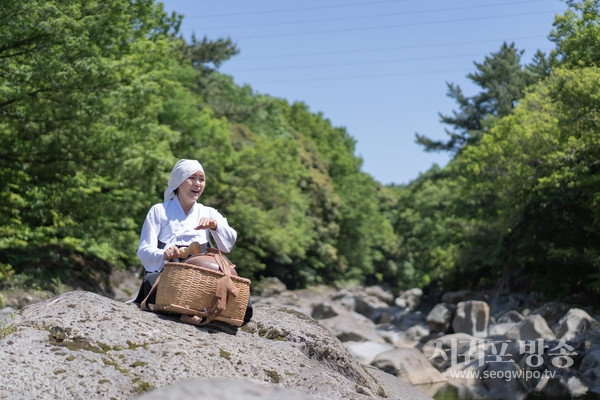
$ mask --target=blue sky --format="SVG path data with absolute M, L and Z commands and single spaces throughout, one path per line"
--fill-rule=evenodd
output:
M 313 113 L 321 112 L 335 127 L 344 127 L 356 141 L 356 155 L 363 159 L 363 170 L 382 184 L 407 184 L 435 164 L 443 166 L 450 160 L 447 153 L 426 153 L 415 141 L 416 131 L 434 139 L 446 139 L 438 113 L 449 114 L 458 107 L 447 95 L 446 82 L 458 84 L 469 97 L 480 90 L 465 77 L 476 70 L 473 62 L 483 62 L 485 56 L 497 51 L 505 40 L 524 52 L 522 60 L 526 64 L 538 49 L 548 53 L 554 46 L 547 38 L 555 15 L 563 13 L 567 6 L 561 0 L 433 0 L 427 1 L 405 0 L 358 0 L 250 1 L 234 0 L 220 1 L 162 0 L 166 11 L 174 11 L 184 15 L 181 33 L 188 39 L 194 32 L 197 38 L 215 39 L 229 37 L 238 45 L 240 53 L 222 65 L 220 71 L 233 77 L 237 84 L 251 86 L 255 93 L 306 103 Z

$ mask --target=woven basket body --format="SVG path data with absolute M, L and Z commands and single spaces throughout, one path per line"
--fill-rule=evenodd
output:
M 185 263 L 170 262 L 165 264 L 156 293 L 156 311 L 169 312 L 188 315 L 201 315 L 212 311 L 211 308 L 216 304 L 217 282 L 221 279 L 227 279 L 223 272 L 209 269 Z M 250 292 L 250 280 L 242 277 L 232 275 L 230 279 L 238 290 L 238 296 L 228 295 L 226 308 L 214 319 L 238 326 L 242 325 L 244 317 L 248 304 Z

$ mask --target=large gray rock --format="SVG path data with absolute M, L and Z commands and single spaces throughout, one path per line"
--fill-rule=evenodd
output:
M 553 332 L 549 327 L 545 319 L 540 314 L 532 314 L 509 329 L 504 334 L 505 338 L 512 340 L 533 341 L 537 339 L 552 340 L 556 339 L 556 338 Z
M 513 310 L 510 310 L 502 315 L 502 316 L 498 318 L 497 322 L 498 324 L 505 323 L 517 323 L 521 321 L 526 318 L 523 315 L 517 311 Z
M 447 381 L 438 370 L 434 368 L 427 358 L 421 352 L 415 348 L 395 348 L 376 355 L 371 364 L 377 368 L 396 376 L 413 385 L 422 385 Z
M 411 311 L 415 309 L 420 303 L 423 296 L 423 291 L 419 288 L 414 288 L 406 291 L 400 294 L 400 296 L 395 299 L 395 305 L 401 308 L 406 308 Z
M 456 307 L 457 306 L 449 304 L 441 303 L 437 303 L 434 307 L 429 313 L 426 318 L 430 332 L 436 332 L 449 333 L 450 326 Z
M 582 379 L 590 388 L 593 393 L 600 393 L 600 346 L 594 344 L 587 353 L 583 359 L 580 366 L 580 375 Z
M 235 379 L 239 390 L 247 385 L 249 391 L 257 384 L 291 389 L 312 399 L 350 399 L 385 398 L 425 399 L 429 398 L 397 378 L 384 380 L 353 358 L 338 339 L 314 319 L 294 310 L 280 306 L 256 305 L 254 319 L 234 335 L 218 332 L 181 323 L 174 317 L 140 311 L 136 306 L 124 304 L 89 292 L 76 291 L 26 307 L 15 316 L 13 332 L 0 339 L 2 373 L 0 377 L 0 397 L 15 399 L 104 398 L 127 399 L 183 381 L 196 378 Z M 400 392 L 406 397 L 391 397 L 392 393 Z
M 355 358 L 362 364 L 370 364 L 377 355 L 383 352 L 393 349 L 394 345 L 389 343 L 375 342 L 365 341 L 367 342 L 345 342 L 344 345 L 351 355 Z
M 337 338 L 343 342 L 356 342 L 365 341 L 382 342 L 385 340 L 377 333 L 375 323 L 371 320 L 359 313 L 339 307 L 335 307 L 337 315 L 330 318 L 319 319 L 319 322 L 334 334 Z
M 533 311 L 531 314 L 537 314 L 542 316 L 549 326 L 554 326 L 566 313 L 570 308 L 568 304 L 560 302 L 550 302 L 542 305 Z
M 140 396 L 136 399 L 141 400 L 195 400 L 199 399 L 222 400 L 311 400 L 310 396 L 292 389 L 275 385 L 264 384 L 229 378 L 196 378 L 194 379 L 184 380 Z
M 466 357 L 472 350 L 474 346 L 478 346 L 484 341 L 471 335 L 460 332 L 446 335 L 432 339 L 423 344 L 421 350 L 424 355 L 438 370 L 443 371 L 456 364 L 464 362 Z
M 490 309 L 488 303 L 481 301 L 471 300 L 469 301 L 459 302 L 456 307 L 455 314 L 452 321 L 452 327 L 455 332 L 462 332 L 480 338 L 486 338 L 488 329 L 490 314 Z
M 597 324 L 594 318 L 589 315 L 588 313 L 581 309 L 576 308 L 572 308 L 565 314 L 553 328 L 553 330 L 557 338 L 562 339 L 567 341 L 572 340 L 580 333 L 588 330 Z

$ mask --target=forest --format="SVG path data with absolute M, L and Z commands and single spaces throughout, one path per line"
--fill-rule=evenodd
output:
M 207 174 L 207 188 L 199 201 L 217 208 L 238 232 L 238 242 L 230 255 L 241 275 L 256 281 L 276 276 L 291 289 L 317 284 L 384 284 L 397 291 L 417 286 L 425 290 L 488 289 L 538 292 L 550 299 L 600 302 L 600 0 L 566 0 L 567 10 L 556 17 L 548 36 L 554 47 L 547 55 L 539 51 L 528 65 L 522 62 L 523 51 L 514 43 L 505 43 L 482 60 L 474 60 L 474 71 L 467 76 L 481 91 L 469 98 L 458 86 L 448 82 L 447 93 L 457 106 L 451 115 L 439 115 L 446 127 L 447 141 L 436 141 L 417 133 L 415 139 L 425 151 L 449 152 L 452 156 L 446 167 L 435 166 L 407 185 L 383 185 L 361 170 L 362 161 L 355 153 L 355 141 L 345 128 L 333 126 L 323 113 L 311 113 L 307 104 L 257 94 L 250 86 L 237 86 L 232 77 L 219 72 L 219 67 L 241 50 L 229 38 L 184 40 L 179 31 L 182 16 L 167 14 L 156 0 L 31 0 L 0 3 L 0 180 L 0 286 L 18 280 L 44 289 L 61 283 L 92 287 L 103 271 L 140 266 L 136 253 L 141 225 L 150 206 L 161 201 L 171 167 L 180 157 L 200 160 Z

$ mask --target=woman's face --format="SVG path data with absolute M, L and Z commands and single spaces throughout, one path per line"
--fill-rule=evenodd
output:
M 189 203 L 197 201 L 203 192 L 205 185 L 205 176 L 203 171 L 200 170 L 190 176 L 179 186 L 177 191 L 177 195 L 181 203 Z

